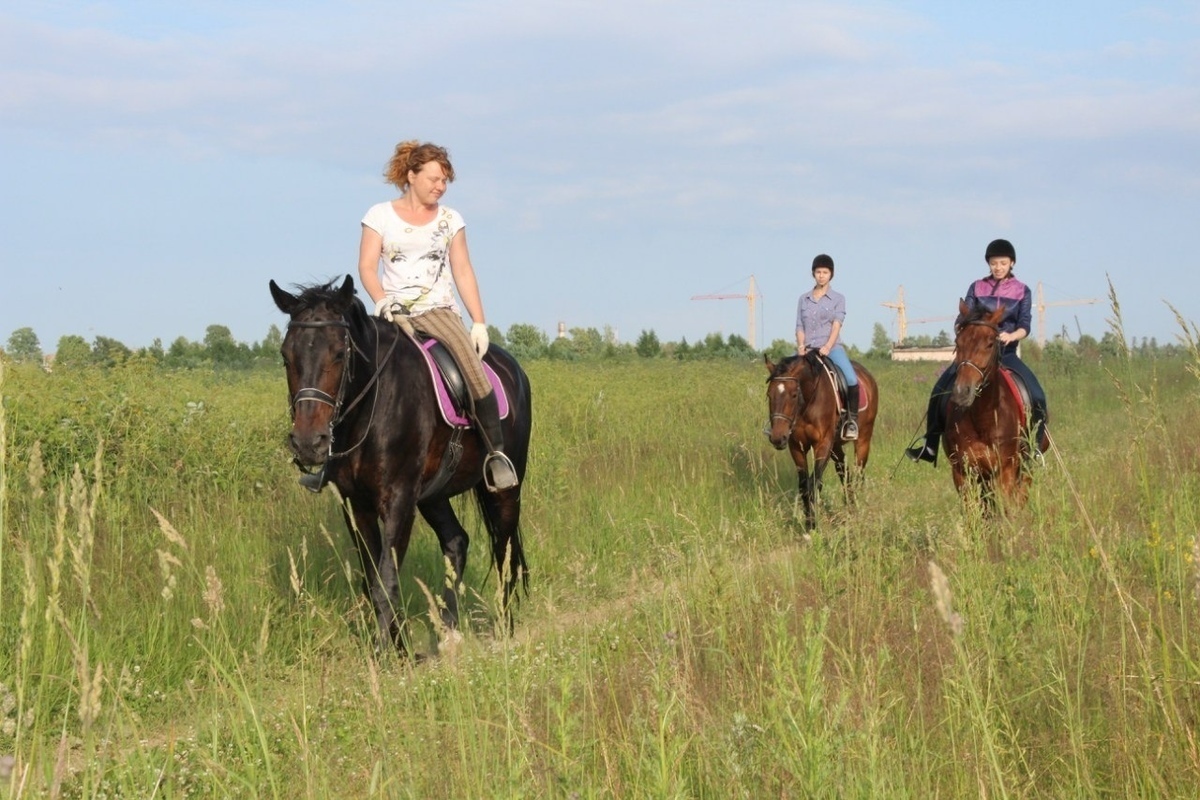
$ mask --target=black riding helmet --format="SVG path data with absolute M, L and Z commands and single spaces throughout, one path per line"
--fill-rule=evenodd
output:
M 1015 248 L 1008 240 L 1002 239 L 998 239 L 988 243 L 985 253 L 985 262 L 990 262 L 991 258 L 1002 257 L 1006 257 L 1015 263 L 1016 259 Z
M 821 254 L 815 257 L 812 263 L 812 272 L 814 273 L 819 268 L 825 268 L 829 269 L 831 273 L 831 278 L 834 273 L 834 261 L 829 255 Z

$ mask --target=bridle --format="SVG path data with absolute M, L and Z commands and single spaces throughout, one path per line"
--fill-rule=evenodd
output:
M 969 366 L 980 374 L 981 384 L 973 391 L 977 397 L 988 385 L 999 361 L 1000 349 L 1000 342 L 998 338 L 999 330 L 998 326 L 984 320 L 974 320 L 963 323 L 963 327 L 972 326 L 978 326 L 987 327 L 997 334 L 993 342 L 993 356 L 989 365 L 985 365 L 987 369 L 982 368 L 969 359 L 959 362 L 959 366 Z
M 800 377 L 792 375 L 772 375 L 767 380 L 768 384 L 773 384 L 777 382 L 784 383 L 792 382 L 795 386 L 794 392 L 796 399 L 796 414 L 791 416 L 786 415 L 778 412 L 772 412 L 770 418 L 771 423 L 778 419 L 786 422 L 790 431 L 794 427 L 796 419 L 805 403 L 804 395 L 800 382 Z
M 370 415 L 361 437 L 355 444 L 341 452 L 334 452 L 334 430 L 375 386 L 385 364 L 398 344 L 400 336 L 396 336 L 384 357 L 379 360 L 379 330 L 376 326 L 376 366 L 372 376 L 349 404 L 344 404 L 345 395 L 352 378 L 354 358 L 348 358 L 343 366 L 336 397 L 316 387 L 302 387 L 289 398 L 290 414 L 294 423 L 298 404 L 302 402 L 315 402 L 330 406 L 333 410 L 329 424 L 329 450 L 325 463 L 334 458 L 348 455 L 361 446 L 368 436 L 375 414 L 379 392 L 374 393 Z M 346 349 L 367 360 L 367 355 L 352 338 L 349 322 L 344 319 L 302 321 L 294 320 L 289 321 L 287 328 L 319 328 L 342 327 Z

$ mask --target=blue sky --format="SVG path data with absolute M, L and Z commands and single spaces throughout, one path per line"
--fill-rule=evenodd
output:
M 17 328 L 31 326 L 48 352 L 64 334 L 113 337 L 134 348 L 182 336 L 199 341 L 210 324 L 226 325 L 239 341 L 256 342 L 281 321 L 266 283 L 304 284 L 356 272 L 359 220 L 368 206 L 394 195 L 380 174 L 399 139 L 433 140 L 450 148 L 458 176 L 444 201 L 463 212 L 490 324 L 613 328 L 625 342 L 652 328 L 664 340 L 747 332 L 747 304 L 742 300 L 692 301 L 693 294 L 744 293 L 753 274 L 760 290 L 758 343 L 791 338 L 796 298 L 808 288 L 811 257 L 825 251 L 837 260 L 834 286 L 849 298 L 844 340 L 867 348 L 876 322 L 893 329 L 895 313 L 884 306 L 903 284 L 910 319 L 951 315 L 971 279 L 984 275 L 983 249 L 992 237 L 1010 238 L 1018 249 L 1017 276 L 1044 289 L 1047 304 L 1097 297 L 1101 303 L 1047 308 L 1047 334 L 1108 331 L 1107 274 L 1118 295 L 1127 335 L 1175 342 L 1179 329 L 1166 300 L 1190 321 L 1200 321 L 1200 146 L 1200 5 L 1196 2 L 711 2 L 707 0 L 514 0 L 507 2 L 107 2 L 0 0 L 0 344 Z M 909 332 L 934 334 L 947 323 L 926 323 Z

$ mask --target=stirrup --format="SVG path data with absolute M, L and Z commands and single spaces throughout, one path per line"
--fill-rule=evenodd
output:
M 485 459 L 483 466 L 483 476 L 485 487 L 489 492 L 494 493 L 512 488 L 518 485 L 519 481 L 514 465 L 507 455 L 503 451 L 497 450 L 489 453 Z
M 853 441 L 858 439 L 859 433 L 857 423 L 854 419 L 848 419 L 842 424 L 841 435 L 841 439 L 849 441 Z

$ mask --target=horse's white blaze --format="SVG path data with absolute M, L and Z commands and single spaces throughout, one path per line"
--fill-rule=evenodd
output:
M 776 384 L 776 392 L 779 394 L 783 394 L 785 390 L 785 386 L 781 383 Z

